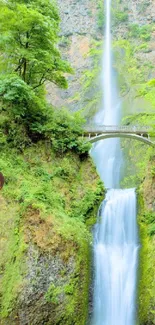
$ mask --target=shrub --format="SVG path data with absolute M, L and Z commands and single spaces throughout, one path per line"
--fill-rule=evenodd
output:
M 64 109 L 59 111 L 54 110 L 53 113 L 52 119 L 45 125 L 45 132 L 46 136 L 50 139 L 53 149 L 57 152 L 61 154 L 69 150 L 72 150 L 79 154 L 79 155 L 83 156 L 87 155 L 90 148 L 90 145 L 84 141 L 80 138 L 82 134 L 82 127 L 84 123 L 84 119 L 82 118 L 81 117 L 79 113 L 76 113 L 72 115 L 66 110 Z
M 129 21 L 128 20 L 128 13 L 123 11 L 117 11 L 115 12 L 114 13 L 114 24 L 117 25 L 121 23 Z
M 148 25 L 140 26 L 137 24 L 133 24 L 129 26 L 129 36 L 135 38 L 139 38 L 144 41 L 149 41 L 151 38 L 151 34 L 152 26 Z
M 104 2 L 101 0 L 99 0 L 98 7 L 98 27 L 101 31 L 102 30 L 105 24 L 105 17 L 104 6 Z
M 4 76 L 2 75 L 0 79 L 0 90 L 1 104 L 0 113 L 3 118 L 0 125 L 1 131 L 3 134 L 7 135 L 7 141 L 15 147 L 22 149 L 24 147 L 36 138 L 42 137 L 43 132 L 42 128 L 46 120 L 45 106 L 45 102 L 41 98 L 37 97 L 32 88 L 28 85 L 19 77 L 15 75 L 10 75 Z
M 5 134 L 7 137 L 7 142 L 12 146 L 22 150 L 32 142 L 37 142 L 38 140 L 47 138 L 50 139 L 53 149 L 59 153 L 63 153 L 71 149 L 80 155 L 85 156 L 91 147 L 79 138 L 82 134 L 82 127 L 84 122 L 79 113 L 72 115 L 66 110 L 60 110 L 56 111 L 53 107 L 47 105 L 44 100 L 36 95 L 32 88 L 16 75 L 9 75 L 0 78 L 0 93 L 2 106 L 1 107 L 2 120 L 0 124 L 1 134 L 1 143 L 5 143 Z

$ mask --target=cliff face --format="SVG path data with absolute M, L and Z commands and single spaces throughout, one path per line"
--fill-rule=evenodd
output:
M 88 55 L 91 47 L 92 39 L 98 37 L 99 33 L 97 29 L 97 2 L 93 0 L 82 0 L 78 1 L 70 0 L 64 1 L 58 0 L 57 2 L 58 4 L 61 20 L 60 30 L 61 29 L 60 35 L 62 38 L 60 44 L 61 49 L 64 57 L 70 62 L 74 70 L 74 74 L 68 77 L 69 88 L 66 91 L 58 89 L 49 84 L 47 87 L 48 93 L 48 98 L 49 102 L 58 107 L 62 106 L 66 106 L 73 111 L 77 110 L 82 108 L 82 103 L 80 100 L 76 100 L 76 95 L 82 91 L 81 84 L 80 80 L 84 71 L 87 70 L 91 70 L 91 66 L 92 62 Z
M 129 2 L 123 1 L 125 5 L 126 4 L 128 3 L 129 13 L 129 22 L 132 23 L 137 23 L 141 25 L 148 24 L 155 22 L 155 5 L 153 0 L 147 0 L 149 1 L 143 0 L 132 0 Z
M 86 107 L 85 98 L 83 94 L 84 81 L 81 79 L 85 72 L 92 70 L 94 63 L 93 57 L 89 55 L 90 50 L 97 46 L 93 44 L 97 40 L 102 41 L 103 37 L 102 16 L 104 16 L 103 2 L 100 0 L 95 1 L 81 0 L 77 1 L 71 0 L 61 1 L 57 0 L 61 17 L 60 36 L 62 36 L 60 43 L 64 58 L 68 59 L 74 69 L 74 74 L 68 77 L 69 86 L 66 91 L 62 91 L 50 84 L 47 85 L 48 94 L 47 95 L 48 101 L 57 107 L 64 106 L 73 111 Z M 120 1 L 114 1 L 112 7 L 114 12 L 112 16 L 117 17 L 117 21 L 112 27 L 113 35 L 115 39 L 129 39 L 130 28 L 134 29 L 134 25 L 141 27 L 145 26 L 148 31 L 148 39 L 142 38 L 140 42 L 137 38 L 138 32 L 130 37 L 130 43 L 136 45 L 145 43 L 145 49 L 139 50 L 137 56 L 141 63 L 141 65 L 150 63 L 151 66 L 146 79 L 155 77 L 155 31 L 153 27 L 155 23 L 155 4 L 153 0 L 144 1 L 142 0 L 124 0 Z M 126 19 L 122 19 L 123 15 L 120 15 L 120 12 L 126 14 Z M 152 31 L 149 30 L 148 26 L 152 26 Z M 97 64 L 101 65 L 100 60 Z M 95 90 L 90 91 L 95 93 Z
M 0 264 L 1 275 L 0 280 L 0 298 L 1 308 L 0 325 L 34 325 L 49 324 L 54 325 L 58 324 L 67 325 L 75 324 L 77 325 L 86 324 L 88 305 L 88 298 L 90 275 L 90 258 L 91 234 L 89 228 L 89 224 L 93 223 L 96 217 L 98 207 L 104 195 L 103 187 L 89 158 L 81 161 L 79 157 L 71 153 L 57 155 L 43 144 L 38 144 L 26 150 L 21 156 L 13 150 L 2 152 L 0 160 L 0 167 L 5 176 L 6 183 L 0 196 L 1 209 L 0 214 L 1 229 Z
M 152 0 L 144 1 L 146 0 L 133 0 L 129 1 L 123 0 L 122 2 L 121 0 L 121 5 L 122 9 L 127 7 L 128 17 L 128 21 L 126 25 L 127 26 L 120 24 L 118 28 L 117 32 L 121 38 L 128 38 L 128 29 L 130 26 L 137 25 L 140 27 L 142 27 L 146 26 L 146 30 L 148 26 L 155 26 L 155 2 Z M 141 64 L 144 62 L 149 62 L 152 66 L 152 68 L 149 75 L 149 79 L 154 78 L 155 76 L 155 68 L 154 70 L 155 62 L 155 28 L 153 28 L 152 31 L 147 32 L 150 34 L 150 40 L 148 36 L 147 45 L 147 49 L 139 52 L 138 56 L 139 60 L 140 58 Z M 132 40 L 133 44 L 134 42 L 139 43 L 138 40 L 133 38 Z M 147 38 L 143 37 L 143 43 L 145 43 Z

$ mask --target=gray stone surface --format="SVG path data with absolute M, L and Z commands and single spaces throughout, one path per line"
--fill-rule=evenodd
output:
M 74 74 L 70 76 L 67 76 L 69 86 L 67 90 L 61 90 L 51 84 L 47 84 L 47 98 L 50 103 L 57 107 L 61 107 L 64 106 L 73 111 L 76 111 L 84 106 L 82 100 L 76 100 L 76 94 L 82 91 L 81 79 L 83 72 L 88 69 L 90 70 L 92 65 L 92 61 L 89 57 L 88 54 L 92 45 L 93 38 L 100 38 L 101 37 L 97 27 L 97 2 L 94 0 L 81 0 L 77 1 L 73 0 L 59 0 L 57 1 L 59 8 L 61 20 L 61 30 L 60 35 L 68 41 L 68 45 L 64 46 L 61 44 L 61 50 L 63 54 L 63 58 L 68 60 L 74 70 Z
M 72 34 L 76 33 L 81 34 L 85 33 L 86 35 L 91 34 L 91 35 L 96 32 L 96 21 L 93 16 L 92 9 L 92 4 L 93 6 L 93 11 L 95 2 L 94 1 L 86 0 L 81 0 L 77 1 L 71 0 L 61 1 L 63 0 L 58 0 L 57 2 L 59 7 L 61 19 L 62 19 L 61 28 L 61 35 L 67 36 L 67 35 L 71 33 Z
M 64 0 L 66 1 L 57 0 L 60 12 L 61 20 L 61 30 L 60 35 L 64 37 L 67 42 L 64 46 L 61 41 L 61 48 L 63 55 L 63 57 L 69 61 L 74 70 L 74 74 L 70 76 L 67 76 L 69 86 L 67 90 L 61 90 L 51 84 L 47 84 L 47 98 L 50 103 L 57 107 L 66 107 L 72 111 L 77 111 L 85 106 L 84 100 L 81 95 L 77 97 L 77 94 L 82 94 L 82 89 L 81 78 L 84 71 L 91 70 L 92 65 L 92 61 L 88 54 L 92 46 L 92 39 L 102 39 L 101 33 L 97 27 L 97 6 L 98 2 L 94 0 Z M 113 28 L 113 34 L 115 38 L 121 38 L 128 39 L 128 24 L 133 24 L 146 25 L 155 22 L 155 0 L 122 0 L 121 3 L 122 11 L 125 7 L 128 11 L 128 22 L 121 23 Z M 148 44 L 148 50 L 139 52 L 138 58 L 143 62 L 149 62 L 155 66 L 155 30 L 151 36 L 151 40 Z M 155 69 L 152 69 L 148 78 L 155 78 Z
M 37 246 L 31 244 L 27 253 L 26 263 L 27 267 L 26 271 L 27 277 L 24 279 L 23 288 L 18 298 L 17 305 L 18 314 L 15 310 L 14 313 L 17 316 L 11 315 L 6 324 L 9 325 L 13 324 L 28 325 L 32 324 L 35 325 L 51 324 L 52 325 L 56 324 L 56 319 L 64 306 L 64 301 L 65 299 L 63 291 L 59 297 L 59 305 L 57 309 L 55 304 L 50 302 L 50 303 L 45 299 L 45 295 L 49 289 L 50 285 L 54 285 L 56 287 L 62 287 L 66 285 L 75 271 L 75 264 L 73 256 L 66 263 L 61 259 L 59 255 L 55 255 L 51 253 L 40 252 Z M 14 318 L 15 322 L 12 322 Z

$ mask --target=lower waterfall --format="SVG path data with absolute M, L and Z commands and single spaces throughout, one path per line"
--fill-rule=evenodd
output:
M 139 245 L 138 241 L 136 217 L 136 198 L 135 189 L 127 189 L 123 190 L 119 189 L 112 189 L 108 191 L 105 199 L 101 206 L 95 231 L 94 248 L 96 271 L 95 277 L 94 308 L 93 325 L 131 325 L 135 324 L 135 298 L 137 257 Z

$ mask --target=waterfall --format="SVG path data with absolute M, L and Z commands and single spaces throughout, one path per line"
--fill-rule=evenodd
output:
M 101 218 L 101 222 L 96 225 L 94 249 L 95 253 L 95 261 L 96 271 L 94 297 L 94 314 L 93 325 L 133 325 L 135 322 L 135 299 L 136 277 L 138 246 L 137 228 L 136 219 L 136 200 L 135 191 L 132 189 L 120 190 L 122 189 L 110 189 L 107 193 L 99 218 Z
M 102 84 L 103 92 L 103 107 L 95 117 L 95 121 L 97 124 L 110 125 L 115 125 L 119 124 L 120 120 L 120 101 L 117 95 L 117 90 L 114 73 L 112 67 L 111 39 L 110 26 L 111 26 L 110 7 L 111 0 L 106 0 L 106 18 L 105 41 L 102 71 L 103 71 L 103 80 Z M 101 178 L 107 188 L 118 188 L 120 181 L 120 172 L 122 161 L 122 155 L 120 145 L 120 141 L 117 137 L 116 139 L 109 139 L 101 141 L 95 144 L 91 152 L 91 154 L 94 160 Z
M 94 236 L 94 265 L 95 269 L 94 292 L 94 308 L 92 325 L 134 325 L 136 316 L 135 309 L 136 285 L 136 273 L 138 257 L 138 241 L 136 215 L 136 198 L 135 189 L 120 189 L 120 175 L 122 160 L 123 161 L 119 139 L 107 139 L 98 142 L 93 147 L 91 151 L 91 155 L 95 163 L 100 176 L 108 190 L 105 199 L 102 203 L 98 216 L 98 221 L 95 227 Z M 121 117 L 120 113 L 121 109 L 118 97 L 115 76 L 112 67 L 113 58 L 111 48 L 111 0 L 106 0 L 106 21 L 103 66 L 103 109 L 99 111 L 95 118 L 96 123 L 106 125 L 118 125 Z

